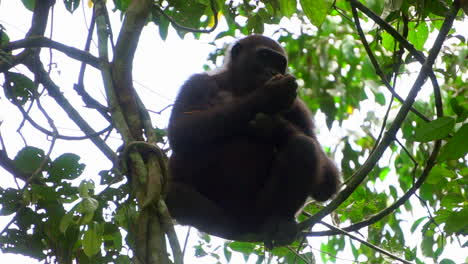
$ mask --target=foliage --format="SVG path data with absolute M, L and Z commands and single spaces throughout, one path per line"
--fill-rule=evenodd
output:
M 334 136 L 326 150 L 341 166 L 346 189 L 329 205 L 310 203 L 297 218 L 307 227 L 320 222 L 325 215 L 344 231 L 328 226 L 326 231 L 307 232 L 308 236 L 329 236 L 317 252 L 300 239 L 287 248 L 278 248 L 266 253 L 262 243 L 227 241 L 220 247 L 213 247 L 210 235 L 200 234 L 195 257 L 211 257 L 217 262 L 230 262 L 233 252 L 242 254 L 246 262 L 255 255 L 258 263 L 291 263 L 340 262 L 336 255 L 345 251 L 356 260 L 372 263 L 388 263 L 398 257 L 413 263 L 424 263 L 430 259 L 435 263 L 456 263 L 443 253 L 451 246 L 467 247 L 468 223 L 467 183 L 468 123 L 468 63 L 467 34 L 460 31 L 460 26 L 450 27 L 451 20 L 463 21 L 466 16 L 458 7 L 468 10 L 468 1 L 435 0 L 387 1 L 275 0 L 271 1 L 175 0 L 140 1 L 116 0 L 108 4 L 114 13 L 108 14 L 104 1 L 45 1 L 22 0 L 23 7 L 34 13 L 31 29 L 23 40 L 12 40 L 0 24 L 0 69 L 5 97 L 34 129 L 34 133 L 48 135 L 50 149 L 41 149 L 27 144 L 13 157 L 8 156 L 4 142 L 9 142 L 8 136 L 1 135 L 0 165 L 18 182 L 16 188 L 0 187 L 0 215 L 13 217 L 0 233 L 0 249 L 5 253 L 17 253 L 43 261 L 53 260 L 58 263 L 149 263 L 158 258 L 167 258 L 164 234 L 172 234 L 158 200 L 162 192 L 167 148 L 164 128 L 153 128 L 133 92 L 131 63 L 141 27 L 154 23 L 162 40 L 166 40 L 172 26 L 181 38 L 191 34 L 198 39 L 209 34 L 218 49 L 209 55 L 209 68 L 219 64 L 218 58 L 224 55 L 225 42 L 233 37 L 268 31 L 287 49 L 291 71 L 301 85 L 300 95 L 317 116 L 324 115 L 326 126 Z M 45 47 L 73 58 L 85 65 L 97 68 L 103 75 L 102 85 L 108 102 L 101 103 L 86 91 L 82 78 L 74 88 L 88 108 L 108 123 L 109 127 L 97 133 L 87 122 L 84 108 L 74 107 L 45 69 L 46 62 L 37 52 Z M 88 43 L 96 27 L 99 45 L 98 53 L 72 48 L 46 38 L 44 32 L 51 6 L 60 4 L 72 13 L 83 4 L 93 12 Z M 104 168 L 94 179 L 100 179 L 99 185 L 82 176 L 85 165 L 75 153 L 51 154 L 55 146 L 63 141 L 89 140 L 113 163 L 113 169 Z M 82 137 L 67 136 L 55 124 L 55 116 L 44 109 L 41 102 L 47 96 L 52 97 L 86 136 Z M 107 47 L 110 26 L 107 18 L 115 13 L 126 16 L 117 43 Z M 127 148 L 112 148 L 106 141 L 111 128 Z M 49 128 L 43 128 L 31 114 L 31 108 L 49 123 Z M 433 90 L 423 89 L 425 95 L 414 98 L 426 79 L 430 80 Z M 153 147 L 143 145 L 128 147 L 133 140 L 147 140 Z M 170 241 L 175 262 L 179 263 L 176 243 Z M 352 237 L 352 231 L 359 231 L 365 238 Z M 108 49 L 112 49 L 113 60 L 109 62 Z M 28 69 L 28 74 L 17 68 L 22 65 Z M 411 224 L 409 229 L 402 226 L 404 222 Z M 35 140 L 26 136 L 25 143 Z

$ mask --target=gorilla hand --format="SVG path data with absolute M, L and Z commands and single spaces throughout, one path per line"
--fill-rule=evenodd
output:
M 288 110 L 291 106 L 296 98 L 297 94 L 297 85 L 295 77 L 289 74 L 282 75 L 278 74 L 269 79 L 263 87 L 259 88 L 256 92 L 259 98 L 261 103 L 261 107 L 260 111 L 267 114 L 274 114 L 282 112 Z

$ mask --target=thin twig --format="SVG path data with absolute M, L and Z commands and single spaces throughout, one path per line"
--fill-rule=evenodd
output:
M 83 101 L 87 107 L 96 109 L 105 119 L 111 122 L 111 119 L 109 115 L 107 107 L 101 104 L 95 99 L 85 90 L 84 85 L 84 77 L 87 63 L 82 62 L 78 76 L 78 82 L 74 85 L 74 89 L 81 97 Z M 89 52 L 93 34 L 96 22 L 95 10 L 93 8 L 92 16 L 85 45 L 84 50 L 85 52 Z
M 154 113 L 160 115 L 167 109 L 173 106 L 173 104 L 170 104 L 164 107 L 164 108 L 159 111 L 155 111 L 151 110 L 148 109 L 149 112 Z
M 62 52 L 71 58 L 88 64 L 98 69 L 99 69 L 99 59 L 89 53 L 76 48 L 65 45 L 59 42 L 57 42 L 43 36 L 33 36 L 28 38 L 12 42 L 11 42 L 2 50 L 9 51 L 22 48 L 31 48 L 46 47 L 55 49 Z
M 188 240 L 190 235 L 191 229 L 193 227 L 189 226 L 187 232 L 184 242 L 183 250 L 182 251 L 182 255 L 185 256 L 186 249 L 188 242 Z
M 88 134 L 84 136 L 70 136 L 58 134 L 54 134 L 54 132 L 47 129 L 38 124 L 34 119 L 30 117 L 27 110 L 25 110 L 17 100 L 13 97 L 12 103 L 16 106 L 23 116 L 24 120 L 25 121 L 22 122 L 27 121 L 35 128 L 41 132 L 48 136 L 54 136 L 58 138 L 58 139 L 67 140 L 82 140 L 89 139 L 93 137 L 97 137 L 104 133 L 105 133 L 112 130 L 112 126 L 110 125 L 100 131 L 95 132 Z
M 413 162 L 414 166 L 411 173 L 412 177 L 413 183 L 414 184 L 416 180 L 416 173 L 417 169 L 419 166 L 419 164 L 413 156 L 406 147 L 399 141 L 401 140 L 396 139 L 395 140 L 397 143 L 402 149 L 405 153 L 410 159 Z
M 358 34 L 364 47 L 373 66 L 377 74 L 380 78 L 384 84 L 387 89 L 391 92 L 391 94 L 401 102 L 405 101 L 393 88 L 388 81 L 372 51 L 368 43 L 360 23 L 359 16 L 353 3 L 352 5 L 352 10 L 353 16 Z M 422 119 L 426 121 L 430 121 L 430 119 L 426 117 L 421 113 L 413 107 L 411 107 L 410 110 Z
M 303 256 L 297 252 L 295 252 L 297 251 L 290 246 L 285 247 L 297 257 L 301 259 L 304 263 L 311 264 L 311 262 Z
M 34 57 L 32 57 L 25 61 L 25 66 L 32 72 L 33 72 L 38 81 L 45 87 L 48 93 L 67 114 L 72 121 L 87 135 L 93 135 L 96 133 L 93 129 L 80 114 L 70 103 L 67 99 L 61 92 L 59 87 L 55 84 L 47 73 L 44 69 L 39 57 L 37 53 Z M 104 154 L 108 159 L 112 161 L 116 160 L 116 155 L 112 149 L 99 137 L 90 137 L 90 139 Z
M 407 39 L 400 35 L 398 31 L 396 30 L 389 24 L 371 10 L 357 0 L 352 0 L 352 4 L 358 9 L 368 16 L 370 18 L 377 24 L 386 31 L 407 50 L 410 52 L 410 53 L 419 63 L 424 64 L 426 58 L 423 53 L 417 50 Z M 434 89 L 434 93 L 437 98 L 437 94 L 440 89 L 438 82 L 433 70 L 432 69 L 427 73 L 430 79 Z M 454 6 L 459 5 L 459 0 L 454 0 Z M 444 21 L 447 19 L 445 17 Z
M 399 261 L 406 264 L 411 264 L 411 262 L 405 260 L 389 252 L 370 243 L 352 234 L 345 231 L 344 230 L 329 224 L 323 221 L 320 221 L 321 224 L 324 225 L 333 230 L 335 230 L 339 233 L 347 236 L 351 238 L 352 239 L 356 240 L 365 245 L 376 251 L 377 251 L 391 258 Z

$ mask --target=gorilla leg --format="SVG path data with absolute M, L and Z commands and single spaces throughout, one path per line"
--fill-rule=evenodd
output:
M 339 179 L 337 170 L 333 163 L 326 157 L 317 141 L 310 137 L 300 134 L 296 134 L 287 139 L 285 144 L 277 154 L 271 172 L 271 177 L 264 187 L 257 200 L 256 207 L 258 214 L 266 217 L 263 229 L 266 239 L 265 243 L 269 247 L 278 246 L 291 243 L 294 239 L 298 231 L 294 216 L 297 211 L 301 208 L 309 195 L 315 199 L 320 201 L 324 201 L 331 197 L 335 192 L 337 188 Z
M 280 217 L 293 218 L 296 211 L 301 208 L 310 192 L 311 186 L 319 184 L 324 181 L 319 178 L 321 151 L 317 143 L 311 138 L 301 134 L 297 134 L 290 137 L 280 149 L 276 156 L 274 163 L 271 169 L 270 180 L 265 185 L 257 200 L 257 209 L 265 215 L 272 214 Z
M 311 138 L 301 134 L 290 136 L 278 152 L 271 168 L 270 178 L 259 195 L 256 205 L 257 214 L 264 217 L 264 223 L 260 231 L 264 233 L 266 247 L 270 248 L 290 244 L 295 240 L 298 232 L 297 225 L 294 218 L 295 213 L 302 207 L 310 191 L 310 186 L 317 183 L 317 177 L 319 169 L 320 151 L 315 141 Z
M 338 170 L 333 162 L 322 152 L 321 152 L 319 164 L 318 180 L 316 184 L 310 185 L 309 193 L 315 200 L 320 201 L 325 201 L 331 198 L 338 190 L 340 183 L 340 178 Z
M 228 213 L 213 202 L 198 192 L 193 188 L 187 184 L 176 182 L 171 182 L 168 193 L 166 197 L 166 201 L 172 217 L 176 219 L 182 224 L 188 224 L 206 232 L 223 237 L 234 239 L 235 235 L 235 223 Z M 234 228 L 232 231 L 230 227 Z

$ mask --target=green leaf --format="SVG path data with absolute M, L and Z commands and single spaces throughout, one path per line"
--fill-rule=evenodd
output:
M 84 253 L 89 257 L 91 257 L 95 255 L 100 252 L 100 248 L 102 243 L 102 236 L 96 232 L 97 231 L 93 228 L 89 228 L 84 234 L 82 242 Z
M 229 251 L 228 244 L 229 243 L 225 243 L 223 249 L 224 255 L 228 263 L 230 262 L 232 256 L 232 252 L 230 249 Z
M 70 224 L 74 223 L 73 222 L 73 213 L 66 213 L 62 218 L 60 222 L 59 229 L 62 233 L 65 233 Z
M 375 101 L 381 105 L 383 105 L 381 106 L 385 105 L 386 101 L 385 96 L 384 94 L 379 92 L 380 93 L 376 93 L 374 94 L 375 98 Z
M 463 94 L 450 99 L 450 105 L 455 114 L 457 114 L 457 122 L 461 122 L 465 121 L 468 117 L 468 103 L 465 98 L 466 96 Z
M 442 0 L 430 0 L 428 1 L 426 0 L 424 4 L 426 5 L 425 8 L 426 9 L 430 11 L 432 13 L 439 16 L 445 17 L 447 14 L 449 10 L 449 8 L 447 4 Z
M 439 161 L 454 160 L 464 156 L 468 153 L 468 146 L 467 142 L 468 136 L 468 122 L 462 126 L 448 142 L 442 148 L 438 160 Z
M 410 42 L 414 45 L 416 49 L 421 50 L 422 50 L 427 39 L 429 35 L 429 33 L 427 25 L 425 22 L 418 23 L 414 22 L 410 23 L 409 24 L 409 29 L 408 38 Z
M 443 260 L 438 263 L 440 264 L 457 264 L 455 262 L 449 259 L 445 259 L 447 258 L 443 259 Z
M 464 208 L 460 211 L 456 212 L 451 212 L 451 213 L 447 219 L 444 229 L 447 233 L 451 234 L 454 233 L 461 232 L 466 234 L 468 231 L 468 221 L 466 221 L 468 218 L 468 208 Z
M 6 88 L 5 92 L 6 96 L 10 101 L 19 103 L 23 105 L 29 100 L 33 97 L 33 92 L 35 88 L 34 82 L 24 75 L 22 74 L 11 72 L 5 72 L 5 82 L 4 87 Z
M 0 205 L 1 203 L 0 212 L 0 216 L 4 216 L 12 214 L 17 212 L 17 210 L 20 205 L 22 199 L 21 198 L 21 194 L 18 190 L 11 188 L 4 189 L 0 187 Z
M 35 0 L 22 0 L 23 5 L 27 8 L 25 9 L 31 10 L 29 11 L 34 11 L 35 5 Z
M 170 6 L 164 10 L 169 15 L 180 25 L 192 28 L 199 28 L 201 23 L 200 20 L 204 14 L 206 9 L 206 5 L 193 1 L 177 0 L 173 0 L 169 2 Z M 177 32 L 182 38 L 188 31 L 178 30 Z M 171 11 L 171 6 L 173 8 Z
M 437 165 L 433 167 L 430 172 L 427 179 L 426 178 L 426 183 L 432 184 L 436 184 L 439 183 L 440 180 L 444 178 L 453 178 L 456 176 L 454 172 L 445 168 L 440 166 L 441 165 Z
M 367 6 L 375 13 L 379 15 L 381 15 L 384 9 L 384 7 L 387 8 L 390 6 L 389 4 L 385 5 L 385 2 L 387 1 L 377 0 L 366 0 L 366 6 Z M 393 11 L 392 9 L 391 11 Z
M 246 26 L 249 32 L 251 32 L 259 34 L 263 33 L 264 29 L 264 22 L 260 15 L 256 15 L 254 16 L 249 18 Z
M 385 31 L 381 34 L 382 40 L 382 45 L 385 49 L 389 51 L 393 51 L 395 47 L 395 41 L 392 35 L 391 35 Z M 373 73 L 375 74 L 375 70 Z
M 330 94 L 326 93 L 324 93 L 320 98 L 320 109 L 326 116 L 326 122 L 328 129 L 331 129 L 333 123 L 335 119 L 335 116 L 337 112 L 337 110 L 334 99 Z
M 283 16 L 290 18 L 297 10 L 297 4 L 296 0 L 280 0 L 280 9 Z
M 161 15 L 160 16 L 160 12 L 156 10 L 153 10 L 152 19 L 153 17 L 152 21 L 158 26 L 158 31 L 160 36 L 162 40 L 166 40 L 168 35 L 168 31 L 170 23 L 170 22 L 165 16 Z
M 428 217 L 425 216 L 423 217 L 422 217 L 415 221 L 411 227 L 410 231 L 412 232 L 410 233 L 414 233 L 414 232 L 420 224 L 420 223 Z
M 228 244 L 229 248 L 233 250 L 234 251 L 240 252 L 245 254 L 249 254 L 253 253 L 255 248 L 255 243 L 241 242 L 236 241 Z
M 0 29 L 0 48 L 6 46 L 8 43 L 9 45 L 10 40 L 9 36 L 6 33 L 6 32 Z
M 95 187 L 93 182 L 92 181 L 88 181 L 84 180 L 80 183 L 79 187 L 79 191 L 80 197 L 87 198 L 85 197 L 90 197 L 90 192 L 92 192 L 93 191 Z
M 382 171 L 379 174 L 379 180 L 380 178 L 383 182 L 390 171 L 390 168 L 388 167 L 384 167 L 383 169 L 382 167 Z
M 113 3 L 114 1 L 115 8 L 121 11 L 126 11 L 129 5 L 131 0 L 114 0 Z
M 423 142 L 427 142 L 435 140 L 444 138 L 449 135 L 452 131 L 455 124 L 455 120 L 451 117 L 442 117 L 437 119 L 430 122 L 421 124 L 421 126 L 416 128 L 414 138 L 415 141 Z
M 331 0 L 300 0 L 300 3 L 304 12 L 313 25 L 320 27 L 325 20 L 326 17 L 332 5 L 333 1 Z
M 67 10 L 71 13 L 73 13 L 78 7 L 80 3 L 80 0 L 64 0 L 64 3 Z
M 99 203 L 96 199 L 88 197 L 87 198 L 83 198 L 81 202 L 77 205 L 76 210 L 84 214 L 94 213 L 94 211 L 98 208 L 99 204 Z
M 457 206 L 465 201 L 463 197 L 461 195 L 453 193 L 450 193 L 444 196 L 443 197 L 441 201 L 441 205 L 446 208 L 451 209 Z
M 116 260 L 115 263 L 118 264 L 129 264 L 134 263 L 130 258 L 129 256 L 125 255 L 119 255 Z
M 76 178 L 81 175 L 85 167 L 85 165 L 78 162 L 80 160 L 80 156 L 72 153 L 64 153 L 53 161 L 49 170 L 49 180 L 53 182 L 59 182 L 64 179 L 71 180 Z
M 33 173 L 39 168 L 45 157 L 44 151 L 38 148 L 28 146 L 19 151 L 14 159 L 14 164 L 18 169 L 27 174 L 29 174 Z M 47 163 L 45 167 L 44 165 L 44 169 L 46 169 L 48 164 Z

